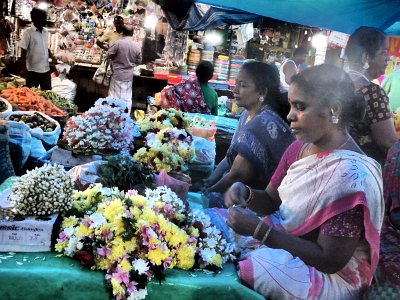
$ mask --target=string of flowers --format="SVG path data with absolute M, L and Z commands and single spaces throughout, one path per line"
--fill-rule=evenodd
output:
M 134 158 L 139 162 L 148 164 L 157 172 L 164 170 L 168 172 L 173 171 L 184 171 L 185 165 L 195 158 L 195 150 L 192 142 L 192 138 L 185 129 L 165 128 L 156 133 L 148 133 L 145 139 L 145 146 L 141 148 L 134 154 Z
M 212 270 L 221 269 L 223 263 L 232 258 L 231 254 L 233 250 L 231 245 L 227 243 L 218 230 L 212 226 L 202 212 L 190 212 L 189 207 L 167 187 L 159 187 L 154 190 L 147 189 L 144 197 L 133 190 L 123 193 L 115 189 L 104 189 L 99 183 L 83 192 L 74 192 L 73 204 L 76 214 L 64 219 L 61 232 L 57 241 L 56 250 L 66 255 L 80 260 L 81 264 L 92 269 L 106 270 L 105 280 L 112 289 L 113 296 L 117 299 L 144 299 L 147 294 L 147 283 L 153 278 L 162 279 L 164 270 L 170 268 L 179 268 L 185 270 L 193 268 L 208 268 Z
M 67 142 L 74 152 L 79 153 L 107 153 L 116 151 L 131 150 L 134 138 L 140 135 L 138 128 L 130 117 L 126 105 L 124 101 L 108 97 L 98 99 L 95 103 L 93 107 L 83 114 L 69 118 L 66 124 L 63 135 L 63 141 Z

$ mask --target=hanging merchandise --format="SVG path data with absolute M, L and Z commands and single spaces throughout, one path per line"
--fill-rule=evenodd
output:
M 168 64 L 170 65 L 174 64 L 179 65 L 184 65 L 185 59 L 187 48 L 187 44 L 189 32 L 185 31 L 178 31 L 174 30 L 170 27 L 169 27 L 164 49 L 163 51 L 163 55 Z

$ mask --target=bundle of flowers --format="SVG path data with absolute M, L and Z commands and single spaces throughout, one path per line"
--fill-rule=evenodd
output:
M 206 120 L 205 118 L 198 116 L 194 116 L 194 117 L 190 119 L 190 123 L 189 128 L 194 127 L 198 128 L 209 129 L 215 126 L 215 122 L 214 121 Z
M 184 129 L 170 128 L 165 128 L 156 133 L 148 133 L 145 140 L 145 146 L 137 150 L 134 157 L 137 161 L 148 164 L 157 172 L 164 170 L 168 172 L 173 171 L 183 171 L 186 164 L 195 158 L 195 151 L 190 134 Z
M 71 201 L 73 186 L 72 178 L 68 175 L 62 166 L 46 164 L 43 166 L 29 171 L 24 175 L 18 178 L 13 185 L 9 199 L 15 211 L 22 215 L 49 215 L 58 212 L 63 212 L 69 210 L 72 206 Z
M 184 113 L 175 109 L 169 108 L 171 109 L 163 109 L 155 113 L 156 114 L 146 116 L 143 120 L 137 122 L 140 128 L 140 132 L 149 132 L 155 129 L 162 130 L 160 129 L 170 128 L 187 129 L 190 124 L 190 120 L 184 116 Z
M 186 270 L 197 267 L 219 270 L 230 257 L 233 248 L 222 238 L 220 231 L 209 229 L 210 224 L 201 223 L 205 216 L 196 217 L 189 212 L 188 208 L 172 191 L 165 187 L 160 187 L 155 190 L 146 190 L 145 196 L 141 196 L 134 190 L 124 193 L 114 189 L 103 189 L 101 185 L 96 185 L 83 192 L 76 192 L 74 196 L 73 205 L 81 212 L 80 216 L 71 216 L 65 219 L 62 224 L 62 230 L 57 241 L 56 250 L 68 256 L 78 259 L 87 267 L 106 271 L 105 280 L 112 289 L 113 296 L 117 299 L 144 299 L 147 294 L 146 284 L 154 277 L 161 280 L 165 269 L 172 268 L 178 268 Z
M 128 110 L 124 101 L 107 97 L 109 98 L 101 98 L 96 101 L 94 106 L 82 115 L 72 117 L 68 120 L 63 133 L 63 141 L 67 142 L 74 152 L 79 153 L 107 153 L 117 151 L 130 150 L 133 144 L 134 138 L 140 135 L 138 128 L 128 114 Z

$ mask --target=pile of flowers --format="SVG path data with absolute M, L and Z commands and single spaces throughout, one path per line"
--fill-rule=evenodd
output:
M 190 120 L 184 116 L 184 112 L 171 108 L 167 109 L 163 109 L 155 113 L 156 114 L 146 116 L 143 120 L 137 122 L 141 132 L 147 133 L 156 129 L 160 130 L 163 129 L 168 128 L 187 129 L 190 125 Z
M 191 136 L 185 129 L 170 128 L 166 128 L 154 133 L 152 132 L 148 133 L 145 139 L 145 146 L 137 150 L 134 157 L 139 162 L 148 164 L 157 172 L 164 170 L 168 172 L 173 171 L 184 171 L 185 165 L 195 158 L 195 151 Z
M 72 117 L 68 120 L 63 133 L 63 141 L 67 142 L 75 153 L 105 153 L 128 150 L 132 148 L 134 138 L 140 135 L 138 128 L 128 114 L 128 110 L 124 101 L 108 97 L 98 99 L 95 103 L 93 107 L 83 114 Z
M 72 179 L 62 166 L 46 164 L 43 166 L 29 171 L 24 175 L 18 178 L 13 185 L 9 199 L 16 213 L 23 215 L 49 215 L 54 213 L 68 211 L 72 206 L 71 200 L 73 189 L 73 183 Z
M 194 127 L 206 129 L 209 129 L 215 126 L 215 122 L 213 121 L 206 120 L 205 118 L 198 116 L 194 116 L 194 117 L 190 119 L 190 123 L 189 127 Z
M 62 224 L 62 230 L 57 241 L 56 250 L 66 255 L 80 260 L 83 265 L 90 268 L 106 271 L 105 280 L 112 289 L 113 294 L 116 299 L 144 299 L 147 294 L 146 284 L 153 278 L 162 279 L 164 270 L 170 268 L 178 268 L 186 270 L 194 268 L 208 268 L 213 270 L 220 269 L 223 263 L 231 258 L 232 248 L 225 240 L 217 229 L 207 222 L 207 218 L 202 212 L 190 213 L 188 206 L 169 189 L 165 187 L 160 187 L 154 190 L 147 189 L 144 197 L 133 190 L 124 193 L 114 189 L 106 189 L 98 184 L 82 192 L 75 192 L 73 203 L 75 214 L 65 219 Z

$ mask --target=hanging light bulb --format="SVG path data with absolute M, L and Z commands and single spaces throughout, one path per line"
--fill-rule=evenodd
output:
M 306 29 L 304 33 L 305 33 L 306 36 L 308 33 L 308 31 Z

